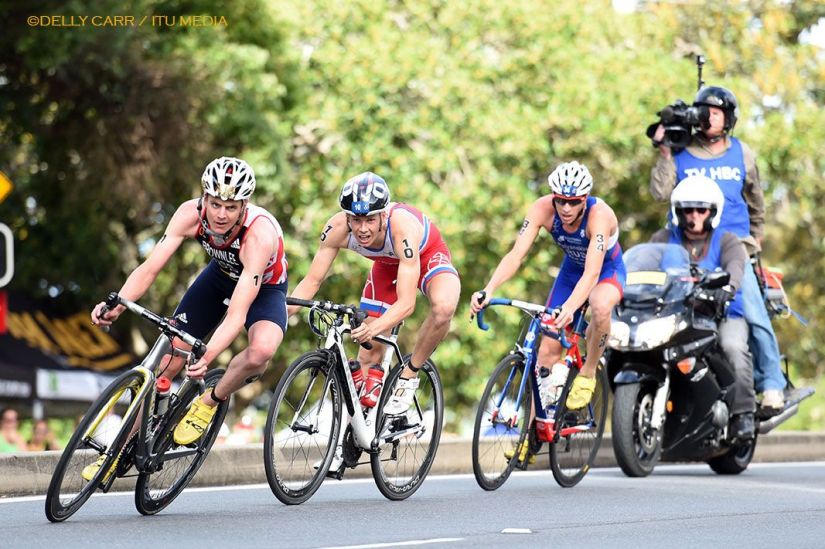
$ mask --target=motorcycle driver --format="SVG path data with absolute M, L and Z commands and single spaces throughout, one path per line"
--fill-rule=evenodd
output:
M 754 436 L 754 413 L 756 409 L 752 358 L 748 346 L 748 325 L 745 319 L 741 286 L 747 259 L 746 249 L 735 233 L 718 229 L 725 203 L 724 196 L 718 185 L 711 179 L 702 175 L 692 175 L 681 180 L 671 194 L 672 228 L 659 230 L 651 237 L 651 242 L 679 244 L 686 249 L 693 263 L 706 270 L 723 270 L 729 272 L 732 291 L 723 289 L 706 292 L 714 295 L 715 300 L 726 300 L 732 298 L 724 318 L 719 325 L 719 338 L 722 349 L 735 370 L 736 380 L 733 387 L 730 431 L 731 435 L 741 440 L 751 440 Z

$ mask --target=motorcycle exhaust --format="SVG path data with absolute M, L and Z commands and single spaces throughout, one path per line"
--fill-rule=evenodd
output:
M 799 406 L 798 404 L 794 404 L 774 417 L 768 419 L 760 422 L 758 431 L 761 436 L 768 433 L 781 424 L 796 414 Z

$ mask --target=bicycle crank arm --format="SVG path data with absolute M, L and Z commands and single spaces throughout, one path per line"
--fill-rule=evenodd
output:
M 414 435 L 419 439 L 426 431 L 426 427 L 420 424 L 416 424 L 400 431 L 394 432 L 380 438 L 383 443 L 390 443 L 410 435 Z

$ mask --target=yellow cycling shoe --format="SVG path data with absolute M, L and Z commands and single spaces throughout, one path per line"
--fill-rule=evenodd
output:
M 527 456 L 529 448 L 529 442 L 526 438 L 519 447 L 519 462 L 523 462 Z M 514 448 L 510 448 L 504 452 L 504 456 L 509 460 L 512 459 L 516 452 Z M 534 464 L 536 461 L 536 456 L 531 454 L 529 457 L 528 464 Z
M 195 400 L 186 415 L 175 428 L 174 435 L 174 442 L 179 445 L 188 445 L 198 440 L 205 432 L 217 411 L 218 405 L 211 407 L 202 402 L 203 395 Z
M 82 478 L 87 481 L 91 481 L 103 465 L 108 456 L 105 454 L 101 454 L 95 462 L 88 465 L 82 470 L 81 475 Z M 117 458 L 110 467 L 108 473 L 104 475 L 104 477 L 101 482 L 106 483 L 116 469 L 121 455 L 120 453 Z
M 580 374 L 574 380 L 570 392 L 566 401 L 566 407 L 571 410 L 576 410 L 585 407 L 590 401 L 593 395 L 596 385 L 596 381 L 595 377 L 586 377 Z

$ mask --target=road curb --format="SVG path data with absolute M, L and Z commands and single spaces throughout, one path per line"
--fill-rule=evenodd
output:
M 267 483 L 264 470 L 262 443 L 237 446 L 218 446 L 213 448 L 203 466 L 194 479 L 190 486 L 220 486 L 234 484 Z M 59 451 L 0 454 L 0 497 L 45 495 L 53 471 L 61 455 Z M 759 439 L 753 462 L 825 461 L 825 432 L 775 432 Z M 437 474 L 472 473 L 471 440 L 443 436 L 431 472 Z M 595 467 L 612 467 L 616 465 L 609 434 L 605 436 L 595 463 Z M 372 476 L 368 463 L 346 471 L 345 478 L 367 478 Z M 133 490 L 135 481 L 134 476 L 116 480 L 113 490 Z M 545 454 L 532 468 L 547 467 L 547 458 Z

